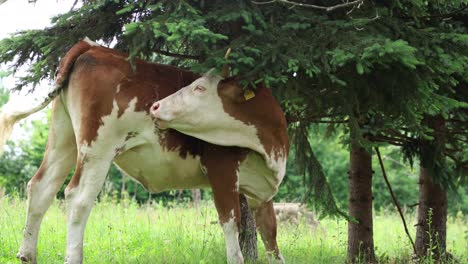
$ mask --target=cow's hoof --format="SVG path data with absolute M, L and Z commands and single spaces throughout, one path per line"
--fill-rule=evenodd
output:
M 273 253 L 267 253 L 268 261 L 269 264 L 284 264 L 285 262 L 285 261 L 283 257 L 280 252 L 276 257 Z
M 69 256 L 66 256 L 64 264 L 81 264 L 83 263 L 82 258 L 83 257 L 72 257 L 71 255 L 67 255 Z
M 16 257 L 23 263 L 21 264 L 35 264 L 37 263 L 35 258 L 27 256 L 27 254 L 18 253 Z

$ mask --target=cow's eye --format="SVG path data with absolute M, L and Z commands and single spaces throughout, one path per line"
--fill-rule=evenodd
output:
M 193 90 L 199 92 L 203 92 L 207 89 L 205 87 L 201 85 L 197 85 Z

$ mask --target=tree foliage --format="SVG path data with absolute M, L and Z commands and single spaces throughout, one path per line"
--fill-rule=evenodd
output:
M 83 2 L 83 6 L 53 19 L 53 25 L 43 30 L 22 31 L 0 42 L 0 62 L 13 62 L 13 70 L 27 63 L 32 63 L 26 76 L 19 77 L 18 90 L 29 83 L 37 83 L 42 79 L 52 78 L 58 59 L 77 41 L 85 36 L 130 53 L 129 61 L 138 58 L 164 62 L 201 72 L 213 67 L 220 69 L 226 62 L 232 66 L 231 73 L 242 77 L 244 84 L 263 81 L 268 84 L 282 104 L 297 135 L 309 135 L 311 122 L 329 123 L 328 133 L 339 127 L 345 130 L 343 143 L 354 141 L 366 146 L 385 144 L 401 145 L 409 160 L 419 153 L 421 139 L 431 139 L 434 132 L 423 123 L 425 116 L 442 115 L 448 122 L 448 153 L 441 153 L 436 164 L 454 164 L 440 166 L 445 170 L 450 167 L 466 169 L 466 114 L 467 98 L 463 88 L 467 82 L 468 46 L 466 1 L 423 1 L 417 0 L 367 1 L 328 12 L 289 3 L 294 1 L 267 1 L 260 4 L 254 1 L 201 1 L 195 0 L 159 1 L 155 0 L 133 1 L 98 0 Z M 321 193 L 312 190 L 330 190 L 319 165 L 303 168 L 304 178 L 315 204 L 322 208 L 330 208 L 329 213 L 338 213 L 338 207 L 327 205 L 334 204 L 331 192 Z M 307 153 L 306 159 L 314 158 L 310 146 L 303 136 L 296 138 L 296 154 Z M 463 175 L 447 171 L 444 177 L 437 177 L 445 186 L 461 181 Z M 313 4 L 341 5 L 341 1 L 319 1 Z M 222 58 L 228 46 L 233 49 L 229 59 Z M 454 158 L 444 163 L 449 154 Z

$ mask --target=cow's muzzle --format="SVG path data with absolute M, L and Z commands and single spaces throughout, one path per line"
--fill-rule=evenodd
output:
M 167 128 L 167 122 L 161 118 L 160 109 L 161 104 L 159 102 L 155 102 L 150 108 L 150 113 L 154 120 L 157 127 L 161 129 L 163 129 Z
M 152 114 L 157 113 L 157 111 L 160 107 L 160 103 L 158 102 L 156 102 L 151 106 L 150 111 Z

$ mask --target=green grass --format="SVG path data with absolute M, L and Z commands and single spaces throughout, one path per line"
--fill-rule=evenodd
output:
M 198 210 L 182 205 L 169 209 L 158 205 L 138 206 L 132 202 L 123 202 L 119 204 L 107 201 L 95 204 L 86 228 L 84 251 L 85 263 L 225 263 L 225 251 L 222 231 L 217 222 L 217 217 L 213 204 L 206 202 Z M 347 224 L 344 220 L 323 219 L 320 223 L 319 228 L 315 230 L 303 223 L 296 225 L 280 222 L 278 229 L 279 245 L 287 263 L 344 263 L 346 254 Z M 411 258 L 411 247 L 404 233 L 399 217 L 392 211 L 378 213 L 374 219 L 374 234 L 376 253 L 382 263 L 409 263 Z M 0 202 L 0 263 L 18 263 L 15 257 L 21 241 L 22 230 L 25 220 L 26 202 L 22 200 L 3 198 Z M 66 237 L 66 221 L 64 205 L 57 200 L 45 216 L 39 238 L 38 263 L 63 263 Z M 447 249 L 463 264 L 468 260 L 467 243 L 468 235 L 466 218 L 462 216 L 448 218 Z M 263 245 L 259 245 L 259 263 L 267 263 Z M 414 215 L 408 215 L 408 223 L 414 223 Z M 413 238 L 415 231 L 413 227 L 412 232 Z

